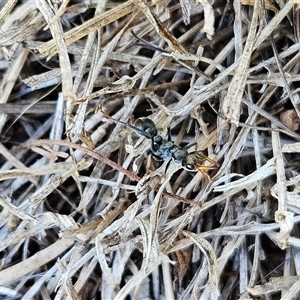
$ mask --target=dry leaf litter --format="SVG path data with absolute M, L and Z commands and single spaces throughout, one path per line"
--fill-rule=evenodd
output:
M 9 0 L 0 2 L 0 68 L 1 72 L 0 91 L 0 204 L 1 240 L 0 299 L 300 299 L 300 245 L 298 222 L 300 218 L 299 172 L 300 148 L 299 119 L 300 19 L 299 0 L 274 0 L 218 1 L 204 0 L 156 1 L 144 0 L 110 1 L 42 0 L 22 1 Z M 151 156 L 151 140 L 138 136 L 130 125 L 143 116 L 151 118 L 161 136 L 166 136 L 169 128 L 175 145 L 186 146 L 189 152 L 200 150 L 211 159 L 219 163 L 219 169 L 208 171 L 209 176 L 185 170 L 169 159 L 158 161 Z

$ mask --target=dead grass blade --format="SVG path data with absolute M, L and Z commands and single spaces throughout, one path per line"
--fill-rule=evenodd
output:
M 0 293 L 3 298 L 46 299 L 148 299 L 150 294 L 153 299 L 250 299 L 257 297 L 298 299 L 300 264 L 300 240 L 298 230 L 300 219 L 300 135 L 299 90 L 300 54 L 299 1 L 209 1 L 203 0 L 157 1 L 139 0 L 115 1 L 9 1 L 0 1 L 0 246 L 1 254 Z M 208 177 L 194 170 L 208 170 Z
M 96 16 L 90 20 L 86 22 L 80 26 L 77 26 L 63 35 L 64 40 L 66 45 L 69 45 L 73 43 L 92 32 L 100 29 L 106 25 L 111 23 L 114 21 L 119 19 L 135 10 L 139 6 L 133 1 L 129 0 L 124 3 L 117 6 L 116 7 Z M 46 57 L 50 58 L 57 53 L 57 45 L 54 39 L 53 39 L 43 45 L 36 48 L 35 51 L 39 53 L 42 57 Z

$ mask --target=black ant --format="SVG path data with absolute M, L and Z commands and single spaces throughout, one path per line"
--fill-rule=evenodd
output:
M 171 135 L 170 128 L 168 128 L 168 134 L 166 139 L 159 135 L 156 127 L 154 123 L 151 119 L 147 118 L 138 118 L 133 125 L 120 121 L 118 121 L 133 129 L 140 136 L 146 137 L 147 139 L 151 139 L 151 150 L 154 157 L 159 160 L 165 160 L 171 158 L 176 164 L 181 164 L 183 168 L 189 171 L 199 171 L 209 180 L 211 180 L 208 171 L 217 169 L 219 167 L 219 163 L 206 156 L 200 151 L 195 151 L 188 153 L 187 149 L 177 145 L 171 140 Z M 214 166 L 205 166 L 202 164 L 206 161 L 210 162 Z M 103 114 L 116 121 L 112 118 L 105 113 Z

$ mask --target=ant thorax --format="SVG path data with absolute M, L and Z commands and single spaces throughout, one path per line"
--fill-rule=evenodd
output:
M 170 158 L 172 158 L 175 163 L 181 164 L 183 160 L 187 155 L 188 154 L 187 150 L 177 145 L 175 145 L 173 141 L 168 141 L 164 139 L 160 136 L 157 136 L 152 139 L 152 151 L 155 156 L 160 158 L 163 160 Z

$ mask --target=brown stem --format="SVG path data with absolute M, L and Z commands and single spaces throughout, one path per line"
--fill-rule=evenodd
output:
M 108 165 L 114 169 L 119 171 L 124 174 L 133 181 L 139 182 L 141 179 L 140 177 L 127 170 L 113 161 L 104 156 L 78 144 L 73 143 L 69 141 L 63 140 L 49 140 L 46 139 L 42 140 L 31 141 L 26 143 L 21 148 L 30 148 L 34 146 L 40 146 L 51 145 L 49 146 L 57 145 L 66 146 L 70 148 L 76 149 L 83 152 L 92 157 Z M 197 202 L 192 200 L 188 200 L 176 195 L 171 194 L 167 192 L 163 192 L 163 195 L 174 200 L 175 200 L 189 204 L 200 206 L 201 204 Z M 158 186 L 155 190 L 158 190 Z

